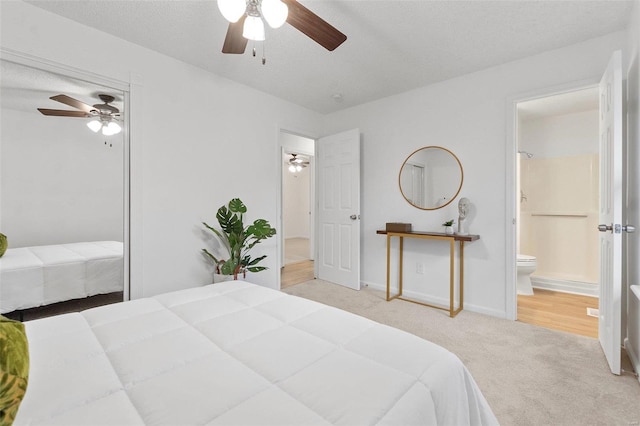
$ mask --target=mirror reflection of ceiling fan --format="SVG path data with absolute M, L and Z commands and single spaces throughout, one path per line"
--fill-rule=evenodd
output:
M 248 40 L 265 41 L 264 20 L 271 28 L 278 28 L 286 22 L 328 50 L 333 51 L 348 38 L 344 34 L 302 5 L 295 0 L 218 0 L 218 8 L 229 24 L 222 50 L 223 53 L 236 54 L 244 53 Z M 263 65 L 266 59 L 263 57 Z M 255 48 L 253 53 L 255 57 Z
M 117 134 L 122 130 L 121 126 L 117 123 L 121 118 L 119 109 L 109 104 L 116 100 L 113 96 L 105 94 L 99 94 L 98 97 L 102 100 L 103 104 L 99 103 L 91 106 L 69 96 L 62 94 L 50 97 L 50 99 L 78 109 L 76 110 L 64 110 L 41 108 L 37 108 L 43 115 L 52 116 L 71 117 L 94 118 L 86 124 L 94 133 L 102 130 L 102 134 L 107 136 Z
M 300 172 L 304 168 L 308 166 L 309 164 L 308 158 L 299 154 L 291 153 L 289 160 L 284 163 L 288 165 L 288 170 L 293 173 Z

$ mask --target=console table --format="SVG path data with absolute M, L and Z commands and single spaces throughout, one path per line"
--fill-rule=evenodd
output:
M 399 299 L 435 308 L 444 310 L 449 312 L 450 317 L 454 317 L 463 309 L 464 291 L 464 243 L 474 241 L 480 238 L 479 235 L 465 235 L 449 234 L 433 232 L 419 232 L 415 231 L 405 232 L 395 232 L 383 230 L 378 230 L 377 234 L 387 235 L 387 269 L 386 300 Z M 416 300 L 407 298 L 403 296 L 403 248 L 404 238 L 410 238 L 426 240 L 439 240 L 449 242 L 449 246 L 450 266 L 449 270 L 450 282 L 450 288 L 449 307 L 431 304 Z M 398 294 L 394 295 L 390 295 L 390 273 L 391 251 L 391 237 L 398 237 L 399 241 L 399 265 Z M 456 240 L 459 244 L 459 280 L 460 286 L 459 305 L 458 309 L 454 309 L 455 267 L 455 246 Z

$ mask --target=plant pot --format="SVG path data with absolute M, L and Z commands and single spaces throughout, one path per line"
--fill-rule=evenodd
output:
M 445 226 L 445 234 L 449 235 L 453 235 L 454 233 L 453 226 Z

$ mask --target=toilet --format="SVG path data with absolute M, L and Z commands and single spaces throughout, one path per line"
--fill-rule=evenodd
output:
M 521 254 L 517 254 L 517 294 L 522 295 L 533 295 L 534 293 L 530 277 L 533 272 L 535 272 L 537 265 L 537 261 L 535 256 Z

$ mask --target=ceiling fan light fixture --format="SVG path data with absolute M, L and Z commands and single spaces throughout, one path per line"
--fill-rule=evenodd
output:
M 262 0 L 261 9 L 263 16 L 271 28 L 279 28 L 285 23 L 288 16 L 288 9 L 287 5 L 280 0 Z
M 288 169 L 290 172 L 294 173 L 296 172 L 296 168 L 293 164 L 289 166 Z
M 262 20 L 259 16 L 247 16 L 244 23 L 243 32 L 243 37 L 249 40 L 258 41 L 265 41 L 265 35 L 264 24 Z
M 87 125 L 92 131 L 96 133 L 102 128 L 102 124 L 99 120 L 95 119 L 93 119 L 87 123 Z
M 244 14 L 246 10 L 246 2 L 243 0 L 217 0 L 218 6 L 221 13 L 227 21 L 234 23 L 238 21 Z
M 116 122 L 112 121 L 104 124 L 102 128 L 102 134 L 106 136 L 110 136 L 119 133 L 122 129 Z

